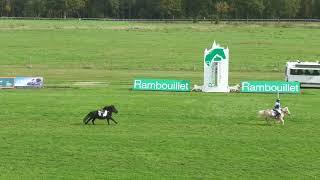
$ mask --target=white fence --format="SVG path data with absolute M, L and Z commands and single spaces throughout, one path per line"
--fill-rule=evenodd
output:
M 211 22 L 216 20 L 214 19 L 204 19 L 206 18 L 200 19 L 122 19 L 102 18 L 53 18 L 33 17 L 0 17 L 0 20 L 6 19 L 35 20 L 85 20 L 106 21 L 120 21 L 141 22 L 196 22 Z M 223 22 L 248 22 L 246 23 L 253 22 L 298 22 L 309 23 L 320 22 L 320 19 L 221 19 L 218 21 Z

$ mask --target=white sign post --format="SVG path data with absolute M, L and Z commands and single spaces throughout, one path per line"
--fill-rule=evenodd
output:
M 229 50 L 228 48 L 220 47 L 220 45 L 215 42 L 214 42 L 211 49 L 206 49 L 204 53 L 204 84 L 202 88 L 203 93 L 204 92 L 229 92 L 228 78 L 229 66 Z

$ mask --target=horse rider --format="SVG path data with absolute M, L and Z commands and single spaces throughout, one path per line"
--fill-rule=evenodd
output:
M 107 109 L 102 109 L 98 111 L 98 115 L 101 117 L 106 117 L 108 113 Z
M 280 99 L 278 98 L 275 103 L 275 105 L 273 109 L 273 110 L 275 113 L 275 117 L 278 118 L 279 118 L 279 117 L 281 114 L 281 108 Z

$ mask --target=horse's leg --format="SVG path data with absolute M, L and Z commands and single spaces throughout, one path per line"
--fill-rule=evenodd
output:
M 270 120 L 267 115 L 265 118 L 266 123 L 269 125 L 270 125 Z
M 90 113 L 90 115 L 87 119 L 85 124 L 88 124 L 93 118 L 93 117 Z
M 88 119 L 92 118 L 90 117 L 90 113 L 88 114 L 84 117 L 83 121 L 86 125 L 88 123 Z
M 91 118 L 92 117 L 88 117 L 85 122 L 85 124 L 88 124 L 90 122 Z
M 111 117 L 110 119 L 116 124 L 119 124 Z
M 88 116 L 89 115 L 86 115 L 83 120 L 83 123 L 87 124 L 86 123 Z
M 275 125 L 277 121 L 278 123 L 279 119 L 276 117 L 274 117 L 274 123 Z
M 105 119 L 107 120 L 108 125 L 110 125 L 109 118 Z
M 267 117 L 265 117 L 265 121 L 266 121 L 268 125 L 269 123 L 269 122 Z
M 90 119 L 90 117 L 89 117 L 83 121 L 85 122 L 83 123 L 87 124 L 88 124 L 88 123 Z
M 91 120 L 93 125 L 95 125 L 94 122 L 96 118 L 95 117 Z

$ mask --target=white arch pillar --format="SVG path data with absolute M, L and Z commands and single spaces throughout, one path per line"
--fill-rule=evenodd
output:
M 204 58 L 203 62 L 204 64 L 204 84 L 202 88 L 203 93 L 204 92 L 229 92 L 228 78 L 229 68 L 229 50 L 228 48 L 220 47 L 220 45 L 215 42 L 214 42 L 211 49 L 206 49 L 204 52 Z

